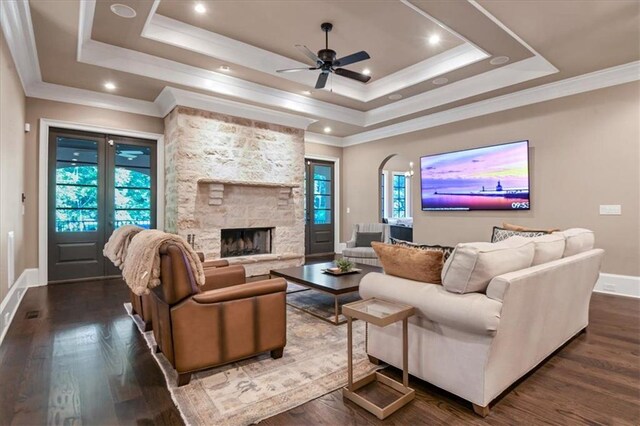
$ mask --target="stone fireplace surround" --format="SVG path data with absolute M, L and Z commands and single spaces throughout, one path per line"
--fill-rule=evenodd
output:
M 165 119 L 165 170 L 166 188 L 165 211 L 166 230 L 180 235 L 195 234 L 196 248 L 203 251 L 207 259 L 219 258 L 221 254 L 221 230 L 236 228 L 273 228 L 271 241 L 272 253 L 225 258 L 232 264 L 244 264 L 249 276 L 265 274 L 272 269 L 301 265 L 304 261 L 303 176 L 304 170 L 304 130 L 292 128 L 178 106 Z

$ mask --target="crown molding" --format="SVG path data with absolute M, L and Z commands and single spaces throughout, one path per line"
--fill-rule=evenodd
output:
M 143 115 L 158 117 L 163 117 L 156 103 L 110 94 L 75 88 L 40 81 L 29 86 L 29 90 L 27 96 L 37 98 L 101 108 L 109 109 Z
M 400 123 L 342 138 L 342 146 L 346 147 L 369 142 L 413 132 L 489 114 L 586 92 L 634 81 L 640 80 L 640 60 L 630 63 L 578 76 L 505 95 L 421 117 L 413 119 Z
M 304 138 L 306 142 L 325 145 L 339 147 L 343 147 L 342 139 L 344 138 L 328 135 L 322 134 L 306 131 Z
M 305 129 L 311 124 L 318 120 L 306 117 L 273 110 L 224 99 L 221 99 L 206 95 L 175 88 L 167 87 L 157 96 L 155 104 L 163 117 L 177 106 L 184 106 L 239 117 L 301 129 Z
M 29 96 L 29 87 L 33 84 L 42 81 L 41 73 L 39 65 L 30 11 L 28 5 L 25 1 L 0 1 L 0 22 L 5 38 L 13 59 L 25 93 Z
M 407 98 L 404 102 L 398 102 L 383 106 L 367 112 L 365 127 L 405 116 L 419 111 L 433 108 L 511 85 L 559 72 L 557 68 L 552 65 L 545 59 L 539 56 L 532 57 L 465 79 Z

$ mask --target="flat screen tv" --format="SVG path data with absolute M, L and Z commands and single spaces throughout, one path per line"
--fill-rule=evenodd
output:
M 421 157 L 421 190 L 422 210 L 428 211 L 445 210 L 530 210 L 529 180 L 528 140 Z

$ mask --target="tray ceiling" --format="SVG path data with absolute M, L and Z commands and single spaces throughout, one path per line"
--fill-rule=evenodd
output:
M 56 0 L 21 1 L 30 15 L 42 82 L 117 96 L 159 105 L 163 89 L 172 88 L 204 98 L 249 105 L 312 119 L 309 131 L 320 132 L 328 125 L 335 137 L 354 135 L 480 101 L 591 72 L 640 60 L 640 3 L 634 0 L 604 1 L 508 2 L 488 0 L 455 2 L 410 0 L 374 2 L 352 1 L 278 1 L 204 2 L 206 14 L 194 13 L 195 1 L 143 0 Z M 276 69 L 305 64 L 305 59 L 293 46 L 304 43 L 313 51 L 323 48 L 324 40 L 319 24 L 326 21 L 334 23 L 328 45 L 341 55 L 367 49 L 373 59 L 346 68 L 361 72 L 366 66 L 374 77 L 368 85 L 335 76 L 324 91 L 311 88 L 318 72 L 275 74 Z M 109 10 L 114 2 L 134 7 L 138 15 L 132 19 L 119 18 Z M 498 56 L 510 57 L 506 64 L 490 65 L 490 61 Z M 104 88 L 105 81 L 114 81 L 118 89 L 110 93 Z M 433 46 L 427 39 L 437 33 L 442 40 Z M 434 78 L 447 78 L 445 85 L 434 85 Z M 219 69 L 224 65 L 231 67 L 226 73 Z M 400 95 L 400 99 L 389 99 L 389 95 Z

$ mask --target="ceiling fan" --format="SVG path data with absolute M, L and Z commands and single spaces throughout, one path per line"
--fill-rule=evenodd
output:
M 369 81 L 371 77 L 363 74 L 345 69 L 341 67 L 353 64 L 371 58 L 366 51 L 362 51 L 337 59 L 336 60 L 337 52 L 328 48 L 328 34 L 334 26 L 330 23 L 322 23 L 321 28 L 325 33 L 325 48 L 318 51 L 317 55 L 304 45 L 295 45 L 301 52 L 315 63 L 315 67 L 307 67 L 277 70 L 279 73 L 303 71 L 308 70 L 321 70 L 315 86 L 316 89 L 321 89 L 325 87 L 329 74 L 334 73 L 338 75 L 365 83 Z

